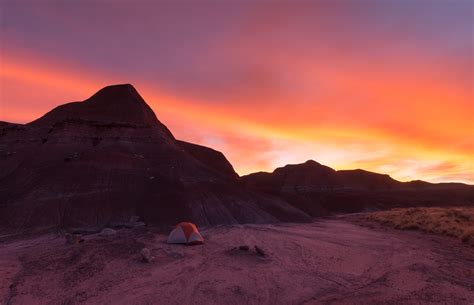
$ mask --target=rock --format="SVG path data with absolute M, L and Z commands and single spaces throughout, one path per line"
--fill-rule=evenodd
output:
M 249 246 L 245 245 L 241 245 L 240 247 L 239 245 L 239 250 L 244 251 L 249 251 Z
M 113 229 L 109 228 L 104 228 L 100 233 L 100 235 L 105 236 L 115 235 L 117 231 Z
M 135 215 L 136 216 L 131 216 L 130 219 L 130 223 L 135 223 L 139 221 L 140 217 Z
M 141 221 L 139 221 L 140 217 L 138 216 L 131 216 L 130 219 L 129 224 L 128 222 L 127 227 L 132 228 L 142 227 L 145 226 L 145 223 Z
M 255 246 L 255 249 L 258 255 L 264 257 L 266 256 L 265 252 L 263 250 L 257 246 Z
M 151 251 L 147 248 L 143 248 L 141 251 L 141 260 L 144 262 L 149 263 L 153 260 L 153 256 L 151 255 Z
M 66 240 L 66 244 L 76 244 L 84 242 L 84 239 L 82 239 L 82 235 L 80 234 L 71 234 L 67 233 L 65 236 Z
M 182 258 L 185 256 L 181 253 L 179 253 L 177 252 L 172 251 L 168 253 L 168 255 L 174 258 Z
M 138 221 L 140 222 L 135 222 L 133 225 L 133 227 L 137 228 L 138 227 L 144 227 L 146 224 L 144 222 Z

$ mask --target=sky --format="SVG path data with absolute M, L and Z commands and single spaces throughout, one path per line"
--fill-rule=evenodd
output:
M 94 0 L 74 1 L 30 0 L 0 0 L 0 120 L 21 123 L 32 121 L 62 103 L 84 100 L 107 84 L 132 83 L 176 138 L 221 150 L 241 175 L 257 171 L 273 171 L 276 167 L 303 162 L 312 159 L 336 169 L 363 169 L 388 174 L 402 181 L 421 179 L 434 182 L 456 181 L 474 184 L 474 0 L 439 1 L 435 0 L 295 1 L 156 1 Z

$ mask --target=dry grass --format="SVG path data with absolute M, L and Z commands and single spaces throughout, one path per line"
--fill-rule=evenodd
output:
M 392 226 L 398 229 L 407 230 L 420 230 L 425 232 L 444 235 L 458 238 L 463 242 L 474 246 L 474 207 L 454 207 L 450 208 L 403 208 L 386 211 L 373 212 L 366 216 L 368 220 L 376 221 L 383 224 Z

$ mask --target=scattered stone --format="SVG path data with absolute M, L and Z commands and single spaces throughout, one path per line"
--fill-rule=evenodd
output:
M 65 237 L 66 239 L 66 244 L 76 244 L 84 242 L 84 239 L 82 239 L 82 235 L 80 234 L 74 234 L 66 233 Z
M 71 233 L 73 234 L 77 234 L 86 235 L 95 234 L 100 232 L 100 230 L 99 228 L 89 227 L 82 227 L 84 228 L 80 228 L 70 229 L 72 230 Z
M 143 227 L 147 225 L 143 222 L 139 221 L 140 222 L 135 222 L 133 226 L 136 228 L 139 227 Z
M 133 216 L 131 216 L 130 219 L 130 223 L 135 223 L 139 221 L 140 217 L 135 215 Z
M 151 255 L 151 251 L 147 248 L 143 248 L 141 251 L 141 258 L 143 262 L 149 263 L 153 260 L 153 256 Z
M 255 249 L 258 255 L 264 257 L 266 256 L 265 252 L 263 250 L 257 246 L 255 246 Z
M 136 228 L 145 226 L 145 223 L 141 221 L 139 221 L 139 216 L 131 216 L 129 223 L 128 222 L 125 226 L 129 228 Z
M 244 251 L 249 251 L 249 246 L 245 245 L 241 245 L 240 247 L 239 245 L 239 250 Z
M 172 252 L 168 252 L 168 255 L 174 258 L 182 258 L 185 256 L 181 253 L 177 253 L 179 252 L 170 251 Z
M 100 235 L 104 236 L 108 236 L 116 234 L 117 231 L 113 229 L 109 228 L 104 228 L 100 233 Z
M 143 222 L 141 221 L 137 221 L 141 218 L 138 216 L 129 216 L 131 217 L 127 220 L 129 221 L 119 221 L 111 223 L 109 223 L 109 226 L 115 228 L 127 228 L 131 229 L 141 227 L 143 227 L 147 225 Z
M 139 221 L 140 217 L 135 215 L 136 216 L 131 216 L 130 219 L 129 224 L 131 228 L 134 228 L 141 227 L 145 226 L 145 223 L 141 221 Z

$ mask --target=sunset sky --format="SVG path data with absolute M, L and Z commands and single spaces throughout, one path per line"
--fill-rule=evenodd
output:
M 407 1 L 315 1 L 311 2 L 243 1 L 178 1 L 174 2 L 140 1 L 66 1 L 2 0 L 0 6 L 0 120 L 19 123 L 31 121 L 58 105 L 87 98 L 103 86 L 119 83 L 132 83 L 177 138 L 211 147 L 224 153 L 239 174 L 271 170 L 289 163 L 299 163 L 312 159 L 337 169 L 360 168 L 385 173 L 403 181 L 421 179 L 434 182 L 453 181 L 474 183 L 474 66 L 473 1 Z

